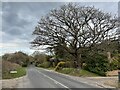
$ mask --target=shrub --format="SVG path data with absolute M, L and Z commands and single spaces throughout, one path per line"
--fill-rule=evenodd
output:
M 71 67 L 71 63 L 68 61 L 66 62 L 65 63 L 64 67 L 66 68 L 70 68 Z
M 118 61 L 116 60 L 112 61 L 110 64 L 110 68 L 109 69 L 110 71 L 115 70 L 119 69 L 118 68 Z
M 93 54 L 95 55 L 91 55 L 87 56 L 88 60 L 87 59 L 85 69 L 100 75 L 105 76 L 107 71 L 109 70 L 109 63 L 106 56 L 105 56 L 101 54 Z
M 48 68 L 49 68 L 50 64 L 50 63 L 46 61 L 47 62 L 45 62 L 41 64 L 36 65 L 39 67 Z
M 22 67 L 27 67 L 28 65 L 29 64 L 26 63 L 22 64 Z

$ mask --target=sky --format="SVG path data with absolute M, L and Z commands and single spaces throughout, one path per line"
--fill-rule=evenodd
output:
M 2 38 L 2 40 L 0 42 L 0 55 L 2 55 L 6 53 L 12 53 L 18 51 L 22 51 L 28 54 L 32 54 L 35 50 L 31 49 L 30 42 L 36 37 L 32 35 L 32 33 L 37 25 L 38 25 L 38 22 L 42 16 L 44 16 L 50 12 L 50 10 L 55 9 L 53 8 L 58 8 L 62 5 L 66 4 L 66 2 L 9 2 L 5 1 L 7 2 L 2 2 L 2 10 L 0 10 L 0 14 L 2 15 L 2 30 L 0 31 L 0 35 Z M 101 10 L 105 12 L 111 13 L 112 15 L 117 14 L 118 10 L 118 3 L 116 2 L 77 2 L 78 4 L 82 6 L 82 5 L 89 6 L 95 6 L 95 8 L 99 8 Z M 39 50 L 40 52 L 44 52 L 45 50 Z M 40 48 L 42 49 L 42 47 Z

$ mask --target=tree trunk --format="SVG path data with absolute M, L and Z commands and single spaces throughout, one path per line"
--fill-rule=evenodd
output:
M 79 56 L 78 53 L 75 57 L 75 61 L 74 59 L 75 63 L 75 67 L 78 69 L 81 69 L 82 67 L 81 54 Z
M 78 65 L 78 69 L 82 69 L 82 65 L 81 54 L 78 56 L 78 61 L 77 59 Z

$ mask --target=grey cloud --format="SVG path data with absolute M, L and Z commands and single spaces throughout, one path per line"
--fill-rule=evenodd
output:
M 41 17 L 42 16 L 43 16 L 50 12 L 51 9 L 58 8 L 62 5 L 66 3 L 62 2 L 64 3 L 56 2 L 57 3 L 53 2 L 3 2 L 2 7 L 3 14 L 2 19 L 2 30 L 5 34 L 2 37 L 4 43 L 7 42 L 11 42 L 16 40 L 17 39 L 19 40 L 20 44 L 23 44 L 22 46 L 25 46 L 23 45 L 26 44 L 25 47 L 27 44 L 29 49 L 29 44 L 30 40 L 34 39 L 33 38 L 32 35 L 31 35 L 34 30 L 34 29 L 37 24 L 37 23 Z M 107 11 L 107 12 L 111 11 L 112 12 L 116 12 L 116 8 L 115 5 L 117 4 L 113 3 L 80 3 L 78 4 L 85 5 L 95 5 L 95 7 L 100 8 L 103 10 Z M 25 41 L 25 43 L 24 43 L 20 43 L 23 42 Z
M 17 27 L 12 27 L 14 28 L 10 28 L 8 32 L 9 34 L 15 36 L 23 34 L 22 33 L 21 28 Z
M 39 21 L 40 17 L 44 15 L 50 11 L 48 10 L 50 10 L 59 6 L 64 3 L 49 3 L 43 2 L 45 3 L 41 2 L 37 3 L 38 2 L 33 3 L 35 2 L 3 2 L 2 8 L 3 14 L 2 18 L 3 20 L 2 25 L 3 23 L 2 27 L 2 31 L 6 33 L 7 34 L 3 36 L 3 40 L 8 41 L 8 42 L 14 40 L 16 38 L 18 38 L 22 40 L 22 39 L 31 40 L 32 36 L 33 35 L 31 35 L 33 31 L 35 26 L 36 26 L 38 21 Z
M 12 10 L 10 9 L 6 11 L 5 12 L 3 7 L 3 30 L 7 30 L 11 27 L 17 27 L 15 26 L 22 27 L 30 23 L 31 22 L 29 22 L 22 18 L 20 18 L 20 12 L 17 11 L 19 10 Z

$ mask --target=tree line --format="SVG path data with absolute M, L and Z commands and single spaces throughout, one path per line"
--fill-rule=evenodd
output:
M 26 67 L 33 59 L 33 57 L 28 55 L 25 53 L 21 51 L 17 51 L 19 52 L 11 53 L 7 53 L 2 56 L 2 60 L 5 61 L 7 61 L 18 64 L 24 67 Z
M 95 48 L 94 48 L 91 50 L 86 49 L 81 55 L 81 59 L 82 65 L 81 69 L 83 69 L 96 73 L 100 75 L 106 75 L 106 72 L 109 71 L 116 70 L 120 69 L 120 52 L 118 47 L 119 45 L 117 40 L 112 40 L 111 43 L 110 41 L 108 46 L 108 42 L 105 42 L 99 45 L 98 45 L 97 49 Z M 53 55 L 49 55 L 42 53 L 38 52 L 40 51 L 35 51 L 33 54 L 29 55 L 28 55 L 25 53 L 20 51 L 13 53 L 8 53 L 3 55 L 2 58 L 3 61 L 9 61 L 9 62 L 18 64 L 24 67 L 28 67 L 26 66 L 33 64 L 38 67 L 49 68 L 55 68 L 59 65 L 61 66 L 56 69 L 57 70 L 64 68 L 75 68 L 77 69 L 76 65 L 74 61 L 72 57 L 69 53 L 65 52 L 64 53 L 64 49 L 56 47 L 51 51 L 55 53 Z M 106 54 L 109 52 L 111 54 Z

